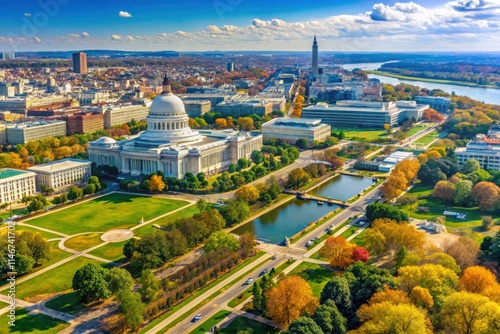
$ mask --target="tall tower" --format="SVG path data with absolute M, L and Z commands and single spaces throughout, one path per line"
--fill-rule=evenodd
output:
M 78 52 L 73 54 L 73 65 L 74 73 L 86 74 L 87 72 L 87 57 L 85 53 L 81 52 Z
M 315 34 L 312 49 L 312 70 L 314 75 L 318 75 L 318 46 L 316 38 L 316 36 Z

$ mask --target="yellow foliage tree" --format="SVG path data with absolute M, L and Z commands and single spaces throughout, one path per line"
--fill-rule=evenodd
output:
M 313 315 L 319 304 L 318 299 L 314 297 L 310 286 L 303 278 L 296 276 L 289 276 L 279 281 L 277 286 L 272 288 L 267 294 L 267 313 L 271 319 L 281 326 L 286 329 L 290 324 L 294 320 L 305 314 Z
M 344 269 L 350 266 L 354 261 L 352 256 L 354 248 L 356 247 L 356 245 L 347 241 L 345 238 L 338 236 L 340 237 L 330 237 L 326 239 L 325 245 L 321 248 L 320 252 L 321 256 L 325 258 L 329 261 L 331 266 L 335 268 L 340 268 Z
M 452 294 L 445 299 L 443 308 L 440 314 L 440 323 L 447 333 L 465 333 L 469 334 L 492 333 L 500 333 L 500 305 L 490 301 L 487 297 L 466 292 L 458 292 Z
M 158 175 L 153 175 L 149 181 L 149 190 L 155 192 L 161 192 L 165 187 L 166 186 L 162 179 L 162 177 Z
M 235 197 L 239 200 L 243 201 L 247 203 L 252 204 L 256 202 L 260 195 L 258 189 L 255 187 L 251 185 L 243 185 L 235 191 Z
M 222 118 L 217 118 L 215 121 L 215 125 L 216 125 L 218 129 L 225 129 L 227 127 L 227 123 L 226 119 Z
M 434 304 L 433 298 L 428 289 L 420 287 L 421 286 L 416 286 L 411 290 L 410 297 L 412 303 L 420 307 L 427 308 L 425 309 L 430 309 Z
M 369 300 L 369 304 L 373 304 L 385 302 L 390 302 L 394 304 L 410 304 L 411 300 L 408 298 L 408 294 L 401 290 L 395 290 L 391 289 L 386 285 L 384 285 L 383 290 L 374 294 Z
M 238 127 L 242 130 L 246 131 L 250 131 L 254 129 L 254 122 L 252 118 L 250 117 L 239 117 L 237 121 Z
M 488 269 L 484 267 L 480 266 L 472 266 L 465 269 L 463 275 L 460 279 L 460 285 L 461 289 L 472 293 L 483 294 L 486 289 L 490 287 L 498 286 L 498 284 L 495 275 Z

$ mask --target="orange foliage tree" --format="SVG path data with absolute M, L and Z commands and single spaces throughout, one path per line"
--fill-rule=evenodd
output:
M 439 122 L 443 121 L 444 119 L 443 115 L 431 108 L 425 110 L 422 116 L 423 119 L 428 121 Z
M 491 271 L 484 267 L 480 266 L 472 266 L 467 268 L 466 268 L 463 275 L 460 279 L 460 285 L 461 289 L 472 293 L 483 294 L 488 288 L 493 287 L 500 288 L 495 276 Z
M 305 314 L 312 315 L 318 307 L 319 303 L 317 298 L 313 296 L 312 290 L 310 286 L 303 278 L 296 276 L 288 276 L 281 280 L 276 287 L 273 287 L 267 294 L 267 313 L 271 319 L 281 326 L 286 329 L 290 324 L 294 320 Z
M 494 210 L 497 204 L 500 194 L 500 188 L 495 184 L 491 182 L 478 182 L 473 188 L 471 194 L 476 201 L 481 211 L 489 211 Z
M 321 248 L 320 252 L 321 256 L 327 259 L 330 263 L 332 267 L 340 268 L 344 269 L 350 266 L 354 261 L 353 256 L 353 252 L 356 247 L 356 245 L 347 241 L 345 238 L 338 236 L 340 237 L 330 237 L 326 239 L 325 245 Z

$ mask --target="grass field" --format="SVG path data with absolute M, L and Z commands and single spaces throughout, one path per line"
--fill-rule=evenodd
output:
M 350 227 L 340 235 L 342 237 L 346 239 L 354 234 L 360 227 L 354 226 L 352 226 Z
M 109 243 L 90 252 L 89 254 L 96 256 L 115 262 L 122 262 L 126 259 L 123 253 L 123 246 L 129 241 L 122 241 L 124 242 L 113 243 Z
M 42 235 L 45 239 L 49 239 L 62 238 L 62 236 L 60 235 L 44 231 L 35 228 L 27 227 L 29 226 L 16 225 L 16 231 L 19 232 L 26 231 L 30 231 L 34 233 L 38 233 Z
M 439 136 L 439 133 L 435 130 L 434 130 L 422 137 L 413 143 L 423 145 L 427 145 L 431 143 L 436 140 Z
M 42 295 L 49 295 L 65 291 L 71 288 L 73 276 L 78 269 L 89 263 L 101 264 L 100 262 L 82 257 L 78 257 L 60 266 L 56 270 L 49 271 L 18 284 L 16 288 L 16 298 L 22 299 L 30 301 L 35 299 L 35 297 L 42 297 Z M 0 293 L 5 294 L 6 290 L 4 290 Z
M 244 330 L 252 329 L 254 334 L 279 334 L 280 330 L 250 319 L 241 316 L 237 316 L 226 328 L 219 329 L 219 333 L 224 334 L 237 334 L 239 331 Z
M 463 220 L 452 217 L 446 217 L 446 226 L 452 228 L 468 228 L 482 225 L 481 224 L 481 213 L 477 207 L 466 208 L 447 205 L 443 205 L 439 199 L 432 198 L 432 186 L 424 186 L 420 184 L 416 184 L 408 193 L 417 196 L 419 200 L 418 206 L 428 207 L 429 209 L 429 213 L 418 213 L 415 209 L 418 205 L 414 205 L 413 210 L 408 206 L 404 206 L 401 208 L 413 218 L 422 219 L 433 220 L 437 217 L 442 215 L 445 210 L 468 214 L 467 215 L 467 219 Z M 493 217 L 497 213 L 491 213 Z
M 364 240 L 364 236 L 367 230 L 368 229 L 365 229 L 353 239 L 350 241 L 352 242 L 359 246 L 364 246 L 365 242 Z
M 76 292 L 72 291 L 64 294 L 45 303 L 45 306 L 52 309 L 63 312 L 73 315 L 77 315 L 86 308 L 79 302 L 77 297 Z
M 382 129 L 375 129 L 353 128 L 349 128 L 337 127 L 332 129 L 332 131 L 337 133 L 343 130 L 345 133 L 346 137 L 345 139 L 349 140 L 353 140 L 370 142 L 380 138 L 387 139 L 388 135 L 387 132 Z
M 7 325 L 7 318 L 4 319 L 4 323 L 0 327 L 0 334 L 15 333 L 46 334 L 54 334 L 58 333 L 70 325 L 69 324 L 60 320 L 48 316 L 43 314 L 29 314 L 25 309 L 16 309 L 16 319 L 14 328 Z
M 142 216 L 146 221 L 179 208 L 187 204 L 187 202 L 175 200 L 143 196 L 138 196 L 118 193 L 114 193 L 87 202 L 27 221 L 33 225 L 38 226 L 70 235 L 85 232 L 104 232 L 108 230 L 120 228 L 129 228 L 138 224 Z
M 288 274 L 290 276 L 295 275 L 301 277 L 308 282 L 312 289 L 314 296 L 319 297 L 323 288 L 329 280 L 333 277 L 333 273 L 329 270 L 325 268 L 318 264 L 313 263 L 305 261 L 300 264 Z
M 154 222 L 154 224 L 157 224 L 161 226 L 167 226 L 181 218 L 191 218 L 194 214 L 199 213 L 199 211 L 195 204 L 193 204 L 182 209 L 170 215 L 168 215 Z M 140 237 L 146 234 L 159 232 L 162 230 L 152 227 L 153 223 L 141 227 L 134 230 L 134 235 Z
M 100 239 L 101 233 L 91 233 L 87 234 L 76 236 L 65 241 L 64 246 L 70 249 L 77 251 L 83 251 L 104 242 Z
M 204 334 L 209 331 L 212 327 L 216 325 L 221 321 L 228 315 L 232 313 L 226 310 L 222 310 L 217 312 L 217 313 L 190 332 L 190 334 Z

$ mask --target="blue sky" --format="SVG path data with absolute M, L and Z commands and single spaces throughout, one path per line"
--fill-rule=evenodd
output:
M 312 35 L 317 34 L 321 49 L 335 51 L 500 51 L 500 0 L 475 0 L 433 1 L 427 0 L 408 2 L 355 0 L 351 1 L 327 0 L 296 1 L 292 0 L 188 0 L 184 1 L 90 0 L 35 0 L 2 3 L 0 13 L 0 51 L 101 49 L 198 51 L 203 50 L 309 50 Z

